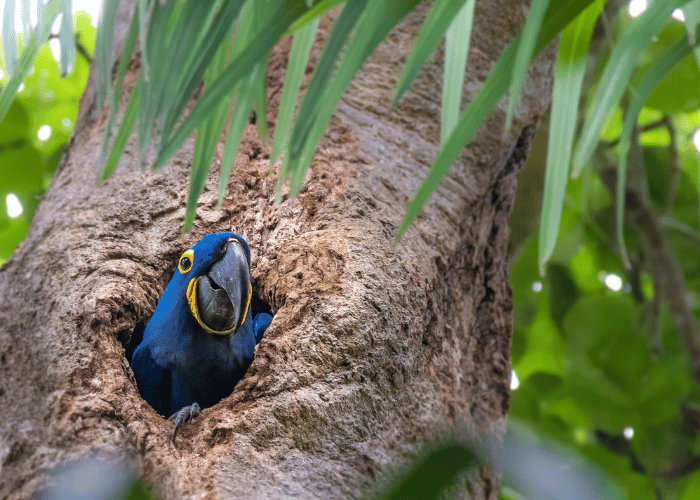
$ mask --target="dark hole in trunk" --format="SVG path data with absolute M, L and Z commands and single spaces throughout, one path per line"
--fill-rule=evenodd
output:
M 250 307 L 251 318 L 255 318 L 256 314 L 265 313 L 273 315 L 270 305 L 266 301 L 262 300 L 253 288 Z
M 125 348 L 125 356 L 128 362 L 130 361 L 134 351 L 143 339 L 143 335 L 146 327 L 148 323 L 148 320 L 142 320 L 136 324 L 132 333 L 129 341 Z

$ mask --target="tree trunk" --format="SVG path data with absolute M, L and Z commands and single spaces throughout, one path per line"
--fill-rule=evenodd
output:
M 504 101 L 481 129 L 403 238 L 397 242 L 396 229 L 438 150 L 442 55 L 439 49 L 396 110 L 389 108 L 394 86 L 428 6 L 420 4 L 372 55 L 341 101 L 298 197 L 275 204 L 276 173 L 269 172 L 270 144 L 260 144 L 253 124 L 248 125 L 223 206 L 217 209 L 218 158 L 200 200 L 193 232 L 181 235 L 193 148 L 193 139 L 159 172 L 142 171 L 135 139 L 130 142 L 114 176 L 100 186 L 96 185 L 106 116 L 94 107 L 90 82 L 72 140 L 26 238 L 0 272 L 0 498 L 27 498 L 52 484 L 55 468 L 90 456 L 133 463 L 160 498 L 357 498 L 389 479 L 423 447 L 456 427 L 497 439 L 503 436 L 510 396 L 511 295 L 506 248 L 517 173 L 526 156 L 534 129 L 550 100 L 553 51 L 548 49 L 532 66 L 511 131 L 504 134 Z M 256 296 L 270 307 L 275 317 L 258 348 L 252 365 L 232 394 L 185 426 L 173 444 L 173 423 L 162 419 L 138 394 L 125 352 L 134 330 L 142 332 L 183 251 L 207 233 L 231 230 L 245 237 L 251 246 L 253 286 Z M 501 0 L 477 3 L 465 87 L 465 101 L 474 97 L 497 57 L 525 20 L 526 3 Z M 270 124 L 274 124 L 289 44 L 288 39 L 274 49 L 269 71 Z M 496 499 L 499 475 L 484 468 L 463 478 L 461 496 Z M 121 104 L 125 103 L 136 73 L 131 69 Z

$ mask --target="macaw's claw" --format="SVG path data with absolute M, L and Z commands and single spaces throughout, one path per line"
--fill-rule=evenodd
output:
M 197 402 L 194 402 L 192 405 L 186 406 L 182 408 L 178 411 L 169 417 L 168 420 L 175 420 L 175 427 L 173 435 L 173 442 L 175 440 L 178 430 L 188 422 L 200 414 L 201 410 Z

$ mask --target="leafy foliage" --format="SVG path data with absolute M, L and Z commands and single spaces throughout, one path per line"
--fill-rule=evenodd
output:
M 631 141 L 642 152 L 633 169 L 646 169 L 651 216 L 658 220 L 674 221 L 661 236 L 680 260 L 680 273 L 688 292 L 666 288 L 659 282 L 679 270 L 649 262 L 655 258 L 646 241 L 649 227 L 636 226 L 628 217 L 627 239 L 632 267 L 625 269 L 615 250 L 616 235 L 614 185 L 608 178 L 621 147 L 617 140 L 606 143 L 593 160 L 594 172 L 589 170 L 567 187 L 562 216 L 562 236 L 555 248 L 544 279 L 537 273 L 537 234 L 531 235 L 523 244 L 513 264 L 514 318 L 513 367 L 520 384 L 514 392 L 510 416 L 523 422 L 539 436 L 548 436 L 602 467 L 626 492 L 627 498 L 694 498 L 697 493 L 700 395 L 689 352 L 675 318 L 673 294 L 684 297 L 696 318 L 700 304 L 695 298 L 700 276 L 697 260 L 698 232 L 689 229 L 698 227 L 698 189 L 693 179 L 698 169 L 698 155 L 689 140 L 700 124 L 698 112 L 663 117 L 657 110 L 642 107 L 639 129 L 654 126 Z M 536 168 L 542 158 L 531 158 L 530 168 Z
M 24 85 L 10 106 L 6 115 L 0 122 L 0 225 L 0 263 L 8 258 L 23 239 L 31 221 L 40 197 L 48 186 L 70 135 L 77 117 L 80 98 L 88 77 L 89 61 L 80 56 L 75 59 L 72 73 L 65 78 L 61 78 L 59 66 L 48 45 L 44 45 L 34 59 L 25 77 L 19 81 Z M 78 13 L 74 19 L 78 42 L 89 54 L 93 50 L 95 30 L 88 15 Z M 11 193 L 17 197 L 23 208 L 22 216 L 10 218 L 4 206 L 6 196 Z M 38 135 L 40 127 L 48 127 L 51 135 L 45 140 L 39 140 Z M 10 83 L 6 75 L 0 82 L 6 88 Z

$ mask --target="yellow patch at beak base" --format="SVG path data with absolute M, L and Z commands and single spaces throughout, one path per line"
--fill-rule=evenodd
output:
M 217 331 L 207 326 L 201 319 L 198 309 L 196 295 L 196 289 L 197 283 L 200 277 L 192 278 L 187 286 L 186 296 L 191 312 L 198 323 L 206 332 L 218 335 L 229 335 L 236 327 L 227 330 Z M 252 296 L 252 285 L 249 284 L 249 293 L 246 307 L 241 324 L 245 322 L 249 308 Z

